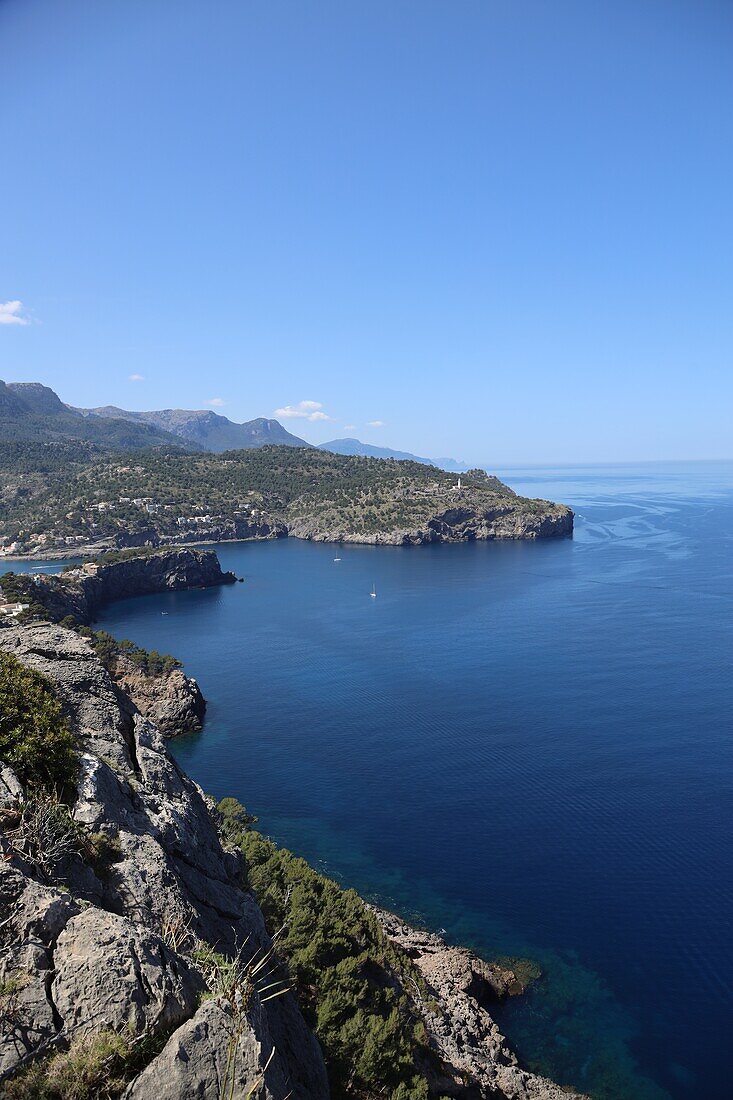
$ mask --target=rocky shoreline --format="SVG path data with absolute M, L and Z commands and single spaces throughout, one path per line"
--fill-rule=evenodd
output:
M 79 775 L 70 815 L 78 846 L 39 863 L 37 842 L 20 827 L 38 800 L 0 760 L 0 1086 L 53 1051 L 101 1034 L 134 1034 L 152 1042 L 153 1053 L 130 1078 L 123 1100 L 220 1099 L 222 1080 L 232 1084 L 230 1096 L 266 1100 L 327 1100 L 330 1092 L 322 1053 L 291 992 L 271 999 L 251 980 L 246 992 L 217 984 L 203 958 L 239 959 L 246 944 L 247 967 L 273 950 L 265 920 L 249 887 L 243 852 L 228 842 L 222 819 L 167 752 L 164 738 L 171 716 L 170 683 L 135 675 L 135 668 L 103 664 L 89 638 L 60 624 L 38 621 L 6 624 L 0 632 L 0 651 L 50 683 L 80 750 Z M 372 909 L 387 939 L 419 978 L 421 987 L 400 966 L 390 977 L 427 1037 L 434 1061 L 425 1071 L 430 1096 L 478 1100 L 555 1100 L 580 1095 L 521 1068 L 491 1016 L 491 1004 L 523 991 L 527 975 L 511 963 L 489 963 L 380 909 Z M 68 572 L 52 586 L 57 614 L 69 607 L 89 617 L 106 600 L 135 594 L 232 581 L 213 554 L 178 550 Z M 71 589 L 68 605 L 58 587 Z
M 19 600 L 40 606 L 54 622 L 69 616 L 79 623 L 90 624 L 104 604 L 129 597 L 235 583 L 234 573 L 223 571 L 215 552 L 178 548 L 145 553 L 107 562 L 103 556 L 97 561 L 87 562 L 58 574 L 13 574 L 12 578 L 0 578 L 0 586 L 5 591 L 10 583 Z
M 489 508 L 461 505 L 438 511 L 421 525 L 369 532 L 354 532 L 337 525 L 324 524 L 312 515 L 296 517 L 287 521 L 278 520 L 255 522 L 237 519 L 227 520 L 191 530 L 161 533 L 152 526 L 132 533 L 121 532 L 104 542 L 91 545 L 77 544 L 69 548 L 37 551 L 19 555 L 4 555 L 2 560 L 62 560 L 69 557 L 84 557 L 115 549 L 173 546 L 181 549 L 240 542 L 267 541 L 290 537 L 310 541 L 344 544 L 411 547 L 431 544 L 476 541 L 529 540 L 572 537 L 575 515 L 569 507 L 549 502 L 533 502 L 534 508 L 525 508 L 518 502 L 509 502 Z
M 113 682 L 86 640 L 71 630 L 46 623 L 30 623 L 0 631 L 0 649 L 50 680 L 82 750 L 77 795 L 71 810 L 78 827 L 114 845 L 114 864 L 106 869 L 69 856 L 52 875 L 42 873 L 7 831 L 0 832 L 3 859 L 0 863 L 0 982 L 18 992 L 0 1037 L 0 1082 L 43 1051 L 105 1028 L 117 1032 L 131 1025 L 137 1032 L 171 1037 L 127 1087 L 126 1100 L 184 1100 L 192 1094 L 216 1100 L 236 1031 L 235 1097 L 245 1097 L 253 1082 L 262 1078 L 261 1100 L 326 1100 L 329 1094 L 322 1055 L 291 994 L 267 1001 L 253 988 L 242 1012 L 220 995 L 205 997 L 207 974 L 186 939 L 229 953 L 248 942 L 254 955 L 271 947 L 260 909 L 248 889 L 241 854 L 227 846 L 201 791 L 170 758 L 160 731 Z M 516 983 L 516 975 L 380 912 L 378 916 L 388 938 L 416 962 L 423 974 L 431 997 L 407 989 L 416 1017 L 422 1020 L 439 1061 L 433 1083 L 434 1094 L 485 1100 L 559 1100 L 573 1094 L 520 1068 L 485 1007 L 490 997 L 503 997 Z M 13 774 L 5 767 L 0 790 L 4 823 L 18 814 L 26 797 Z
M 525 960 L 487 962 L 467 949 L 448 945 L 439 934 L 417 929 L 392 913 L 372 907 L 387 936 L 414 961 L 438 1007 L 436 1011 L 427 1001 L 422 1007 L 422 1015 L 433 1045 L 453 1074 L 441 1084 L 449 1094 L 462 1081 L 470 1081 L 478 1097 L 515 1097 L 522 1100 L 585 1100 L 579 1093 L 522 1069 L 491 1015 L 491 1006 L 510 996 L 521 995 L 537 974 Z

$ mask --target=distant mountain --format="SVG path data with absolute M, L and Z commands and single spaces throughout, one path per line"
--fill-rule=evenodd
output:
M 134 411 L 112 406 L 77 408 L 65 404 L 53 390 L 39 383 L 4 383 L 0 381 L 0 440 L 42 442 L 77 440 L 93 443 L 109 449 L 140 449 L 153 446 L 164 446 L 219 453 L 229 450 L 258 448 L 267 445 L 312 448 L 311 444 L 289 432 L 275 419 L 258 418 L 241 424 L 210 410 L 167 409 L 148 411 Z M 318 449 L 346 456 L 360 456 L 411 461 L 436 466 L 451 472 L 465 472 L 469 467 L 451 458 L 429 459 L 411 453 L 364 443 L 354 438 L 342 438 L 320 444 Z
M 308 443 L 288 432 L 277 420 L 262 418 L 243 423 L 236 423 L 210 410 L 195 410 L 169 409 L 153 411 L 128 411 L 111 405 L 97 408 L 76 410 L 86 416 L 120 419 L 151 426 L 171 434 L 182 440 L 196 444 L 198 448 L 217 453 L 232 449 L 258 448 L 268 444 L 297 447 L 311 447 Z
M 353 438 L 343 438 L 330 441 L 319 445 L 320 449 L 343 455 L 352 455 L 413 461 L 428 465 L 433 465 L 449 472 L 465 472 L 469 470 L 469 465 L 451 458 L 443 458 L 433 459 L 421 457 L 410 453 L 367 444 Z
M 471 467 L 466 463 L 450 457 L 442 457 L 434 460 L 434 464 L 440 468 L 448 472 L 458 472 L 456 473 L 468 472 Z
M 364 443 L 354 438 L 342 438 L 320 444 L 319 449 L 342 455 L 353 456 L 360 456 L 401 460 L 408 460 L 428 465 L 434 465 L 432 460 L 420 457 L 410 453 L 372 445 Z
M 179 437 L 147 424 L 134 424 L 124 419 L 103 419 L 99 417 L 87 417 L 65 405 L 53 390 L 39 383 L 5 383 L 0 380 L 0 440 L 10 442 L 56 442 L 70 440 L 79 440 L 94 443 L 109 449 L 141 449 L 153 446 L 164 446 L 182 449 L 183 443 Z

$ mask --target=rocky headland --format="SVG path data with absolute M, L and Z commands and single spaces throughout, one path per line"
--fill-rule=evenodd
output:
M 404 546 L 475 540 L 556 538 L 572 535 L 574 515 L 568 506 L 520 496 L 498 478 L 477 467 L 458 476 L 416 461 L 337 454 L 312 448 L 278 446 L 216 454 L 140 453 L 134 460 L 83 451 L 62 460 L 41 444 L 0 460 L 0 544 L 6 555 L 44 556 L 84 552 L 90 548 L 204 544 L 236 540 L 275 539 L 287 536 L 322 541 Z
M 573 532 L 573 513 L 568 507 L 541 501 L 543 507 L 525 508 L 517 501 L 489 507 L 468 503 L 455 504 L 426 516 L 423 522 L 415 525 L 372 531 L 353 531 L 337 524 L 331 525 L 318 516 L 307 517 L 292 521 L 287 532 L 291 536 L 315 541 L 375 545 L 412 546 L 435 543 L 452 543 L 472 541 L 517 540 L 532 540 L 546 538 L 569 537 Z
M 129 597 L 233 583 L 237 579 L 233 573 L 223 571 L 214 551 L 177 548 L 148 553 L 104 555 L 58 574 L 14 574 L 0 578 L 0 586 L 6 598 L 30 603 L 31 608 L 39 607 L 42 614 L 57 622 L 69 616 L 81 624 L 90 624 L 104 604 Z

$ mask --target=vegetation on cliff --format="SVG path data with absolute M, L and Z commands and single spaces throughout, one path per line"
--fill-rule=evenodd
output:
M 93 630 L 89 627 L 73 625 L 80 635 L 89 639 L 95 652 L 109 672 L 114 670 L 115 663 L 123 657 L 137 670 L 149 677 L 166 677 L 174 670 L 182 668 L 181 661 L 169 654 L 162 654 L 155 650 L 148 650 L 127 639 L 118 640 L 104 630 Z M 71 626 L 65 620 L 62 625 Z
M 224 816 L 224 836 L 241 848 L 247 862 L 248 878 L 272 934 L 282 929 L 276 940 L 278 955 L 284 960 L 304 1015 L 320 1041 L 328 1069 L 333 1100 L 380 1095 L 395 1100 L 425 1100 L 429 1094 L 428 1073 L 437 1063 L 412 1000 L 427 997 L 423 980 L 406 953 L 388 940 L 370 909 L 356 893 L 317 873 L 304 861 L 249 828 L 252 819 L 234 799 L 225 799 L 218 807 Z
M 10 654 L 0 651 L 0 760 L 12 768 L 23 785 L 62 792 L 72 789 L 76 779 L 78 763 L 74 739 L 59 702 L 49 681 L 45 677 L 21 664 Z
M 9 462 L 0 458 L 0 483 L 6 483 L 0 499 L 0 537 L 34 548 L 80 545 L 121 538 L 163 542 L 183 536 L 194 541 L 197 534 L 225 524 L 283 525 L 305 533 L 311 528 L 340 537 L 364 537 L 397 531 L 424 529 L 432 517 L 459 507 L 483 514 L 505 509 L 531 517 L 566 512 L 559 506 L 517 497 L 508 487 L 479 469 L 461 476 L 462 488 L 457 491 L 455 475 L 417 462 L 343 455 L 307 448 L 268 446 L 219 454 L 147 451 L 131 456 L 84 450 L 55 465 L 45 451 L 30 450 L 24 462 L 16 447 Z
M 13 1078 L 4 1084 L 4 1097 L 8 1100 L 115 1100 L 123 1094 L 128 1084 L 152 1059 L 164 1045 L 165 1033 L 158 1036 L 134 1036 L 103 1029 L 99 1034 L 79 1036 L 67 1048 L 30 1064 Z

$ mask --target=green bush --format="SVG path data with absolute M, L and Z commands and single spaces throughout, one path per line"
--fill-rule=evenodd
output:
M 225 819 L 224 833 L 241 847 L 247 862 L 249 882 L 259 902 L 271 934 L 282 928 L 276 942 L 278 954 L 283 960 L 304 1013 L 322 1045 L 330 1079 L 333 1100 L 376 1095 L 394 1100 L 426 1100 L 428 1093 L 426 1070 L 436 1059 L 404 987 L 426 994 L 423 978 L 408 956 L 387 939 L 374 915 L 358 895 L 317 873 L 303 860 L 241 824 L 243 807 L 231 798 L 218 806 Z
M 147 675 L 155 677 L 166 677 L 174 670 L 182 667 L 181 662 L 170 654 L 160 654 L 157 650 L 147 650 L 128 639 L 118 640 L 104 630 L 93 630 L 86 626 L 73 626 L 80 635 L 89 639 L 97 655 L 108 670 L 112 670 L 116 660 L 122 657 L 126 658 L 135 667 Z
M 25 786 L 37 786 L 62 792 L 73 789 L 77 774 L 78 762 L 74 739 L 49 681 L 38 673 L 25 667 L 12 655 L 0 651 L 0 759 L 12 768 Z
M 82 1037 L 72 1041 L 69 1049 L 54 1054 L 44 1060 L 35 1062 L 5 1082 L 3 1096 L 8 1100 L 115 1100 L 122 1095 L 129 1081 L 140 1072 L 163 1047 L 166 1036 L 162 1035 L 133 1040 L 126 1035 L 106 1030 L 95 1035 Z

